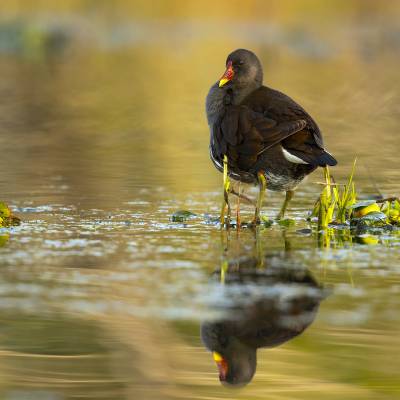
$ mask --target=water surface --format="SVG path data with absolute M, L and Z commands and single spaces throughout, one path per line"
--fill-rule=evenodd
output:
M 208 159 L 208 132 L 204 115 L 204 99 L 210 85 L 222 74 L 226 55 L 236 47 L 249 47 L 258 53 L 264 64 L 266 82 L 298 99 L 320 123 L 328 149 L 340 160 L 333 173 L 341 181 L 349 174 L 354 157 L 358 157 L 356 181 L 361 197 L 399 195 L 398 143 L 400 88 L 398 73 L 400 38 L 398 7 L 382 1 L 379 6 L 338 7 L 306 13 L 285 2 L 281 9 L 248 3 L 242 14 L 233 7 L 221 20 L 212 10 L 210 16 L 190 8 L 155 6 L 153 17 L 143 5 L 135 9 L 117 2 L 114 8 L 72 5 L 64 9 L 19 7 L 12 2 L 0 17 L 0 194 L 24 222 L 21 226 L 0 231 L 0 397 L 6 399 L 267 399 L 394 399 L 399 397 L 399 345 L 400 237 L 398 231 L 357 238 L 333 237 L 328 248 L 321 246 L 315 231 L 311 231 L 306 219 L 320 189 L 321 172 L 316 172 L 300 187 L 288 213 L 297 223 L 287 229 L 276 225 L 268 229 L 222 232 L 209 219 L 218 215 L 221 197 L 221 177 Z M 276 332 L 274 348 L 258 350 L 258 370 L 247 387 L 235 391 L 220 385 L 217 368 L 200 337 L 200 325 L 222 323 L 239 331 L 261 320 L 270 324 L 264 331 Z M 282 194 L 268 193 L 263 213 L 272 217 L 279 210 Z M 171 215 L 182 208 L 198 214 L 186 223 L 171 222 Z M 291 276 L 295 270 L 308 279 L 306 286 Z M 252 208 L 243 205 L 243 219 L 251 218 Z

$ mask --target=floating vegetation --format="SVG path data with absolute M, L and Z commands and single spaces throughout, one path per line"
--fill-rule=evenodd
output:
M 399 199 L 388 199 L 383 201 L 383 203 L 381 207 L 381 212 L 382 212 L 387 216 L 389 223 L 397 225 L 400 225 L 400 203 Z
M 260 218 L 260 222 L 261 226 L 268 228 L 272 226 L 274 222 L 274 221 L 268 218 L 267 216 L 261 215 Z
M 342 185 L 335 182 L 328 168 L 324 168 L 325 184 L 311 214 L 310 221 L 317 220 L 319 231 L 334 227 L 339 228 L 348 228 L 355 229 L 357 234 L 376 229 L 392 230 L 394 226 L 400 225 L 400 203 L 397 198 L 393 198 L 381 200 L 369 200 L 357 201 L 358 196 L 353 179 L 355 169 L 356 161 L 355 159 L 351 173 L 346 184 Z
M 9 208 L 6 203 L 2 202 L 0 202 L 0 228 L 2 227 L 19 226 L 21 222 L 20 218 L 16 217 Z
M 287 218 L 279 220 L 276 222 L 281 226 L 287 228 L 295 225 L 295 220 L 290 218 Z
M 358 202 L 349 207 L 353 210 L 353 216 L 356 218 L 360 218 L 374 212 L 379 212 L 381 211 L 379 205 L 373 200 L 368 200 L 364 201 Z
M 179 222 L 181 223 L 194 218 L 197 216 L 196 214 L 186 210 L 178 210 L 172 214 L 171 219 L 172 222 Z

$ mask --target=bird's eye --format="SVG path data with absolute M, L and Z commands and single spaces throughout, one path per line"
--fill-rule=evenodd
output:
M 242 61 L 241 59 L 238 63 L 239 65 L 243 65 L 244 63 L 243 59 Z

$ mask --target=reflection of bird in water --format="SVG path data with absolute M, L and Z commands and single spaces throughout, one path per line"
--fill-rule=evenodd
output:
M 220 381 L 224 384 L 239 386 L 243 386 L 251 381 L 256 370 L 257 349 L 261 347 L 274 347 L 280 345 L 302 333 L 313 321 L 316 315 L 320 302 L 324 297 L 324 291 L 308 271 L 302 268 L 272 267 L 265 269 L 256 269 L 257 259 L 247 259 L 241 262 L 238 270 L 233 271 L 233 266 L 226 274 L 224 290 L 224 297 L 230 303 L 223 317 L 217 320 L 203 322 L 201 328 L 201 334 L 203 342 L 212 353 L 219 370 Z

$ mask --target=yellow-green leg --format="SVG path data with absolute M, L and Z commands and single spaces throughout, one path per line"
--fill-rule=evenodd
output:
M 261 239 L 260 238 L 260 231 L 259 233 L 260 227 L 256 227 L 255 230 L 255 238 L 256 254 L 256 258 L 257 262 L 256 267 L 259 268 L 263 268 L 264 266 L 264 251 Z
M 229 225 L 230 221 L 231 211 L 229 201 L 229 196 L 230 182 L 228 174 L 228 160 L 226 155 L 224 155 L 223 164 L 223 200 L 221 208 L 220 219 L 221 228 L 225 223 L 225 211 L 227 207 L 227 224 Z
M 257 177 L 259 186 L 259 191 L 256 204 L 254 220 L 253 223 L 257 225 L 260 221 L 260 220 L 259 216 L 265 194 L 266 186 L 266 179 L 264 173 L 261 171 L 257 173 Z
M 276 219 L 278 220 L 283 219 L 288 205 L 294 195 L 294 191 L 293 190 L 290 190 L 286 191 L 285 199 L 280 211 L 277 216 Z
M 240 204 L 241 186 L 239 181 L 238 188 L 238 192 L 236 208 L 236 221 L 237 229 L 239 229 L 241 225 L 240 212 Z

